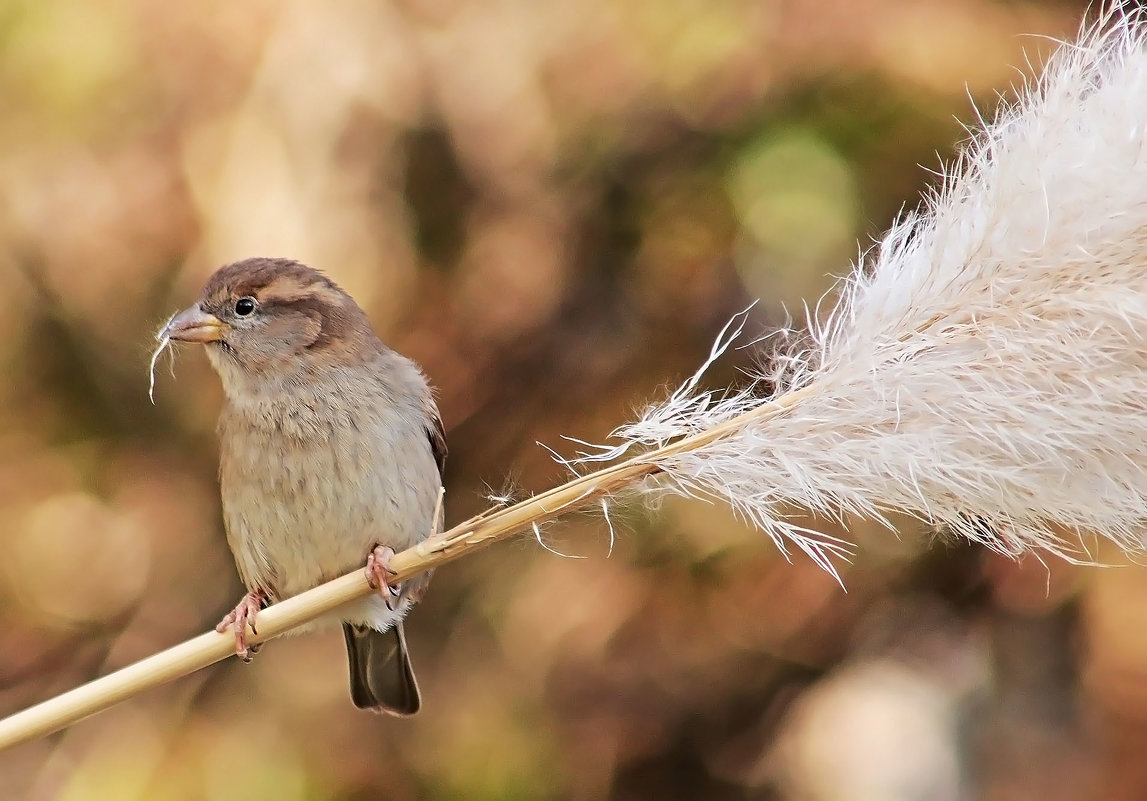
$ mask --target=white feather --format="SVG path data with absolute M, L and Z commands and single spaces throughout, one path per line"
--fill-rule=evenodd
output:
M 619 444 L 600 447 L 571 464 L 645 453 L 664 472 L 660 481 L 644 483 L 646 493 L 671 492 L 723 500 L 785 548 L 793 544 L 830 571 L 848 544 L 787 520 L 783 509 L 795 505 L 839 520 L 853 515 L 884 520 L 889 512 L 908 513 L 1008 554 L 1043 548 L 1070 558 L 1088 558 L 1087 537 L 1098 535 L 1138 552 L 1147 513 L 1147 28 L 1140 13 L 1109 12 L 1074 43 L 1061 46 L 1042 75 L 977 135 L 920 210 L 903 216 L 844 281 L 834 307 L 822 321 L 811 320 L 803 349 L 784 348 L 750 388 L 722 395 L 698 391 L 699 372 L 667 400 L 613 433 Z M 655 449 L 718 425 L 730 427 L 717 441 L 663 455 Z M 702 371 L 736 338 L 745 322 L 742 315 L 723 331 Z M 766 398 L 758 390 L 763 384 L 775 388 Z

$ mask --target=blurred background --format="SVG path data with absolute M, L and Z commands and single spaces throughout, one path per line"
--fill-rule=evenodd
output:
M 598 440 L 696 369 L 726 319 L 759 297 L 752 325 L 764 332 L 821 295 L 955 151 L 977 106 L 985 112 L 1081 21 L 1087 3 L 971 0 L 357 0 L 331 3 L 2 0 L 0 25 L 0 714 L 7 714 L 208 629 L 242 593 L 220 528 L 214 432 L 221 391 L 201 352 L 182 350 L 172 377 L 162 359 L 154 407 L 147 400 L 147 363 L 157 326 L 191 301 L 215 266 L 251 255 L 290 256 L 324 269 L 360 301 L 387 342 L 422 363 L 437 388 L 450 442 L 448 523 L 486 508 L 488 495 L 527 495 L 566 479 L 536 440 L 570 452 L 562 434 Z M 803 558 L 790 562 L 719 507 L 685 501 L 615 509 L 616 548 L 598 516 L 577 517 L 544 532 L 550 546 L 588 559 L 560 559 L 525 536 L 444 568 L 408 627 L 426 709 L 412 721 L 374 718 L 351 708 L 339 631 L 275 641 L 250 666 L 231 659 L 48 738 L 0 753 L 0 796 L 35 799 L 714 799 L 1039 799 L 1147 798 L 1147 577 L 1142 569 L 1079 568 L 1030 556 L 1016 563 L 906 528 L 900 535 L 857 524 L 858 558 L 840 567 L 848 593 Z M 735 382 L 752 354 L 728 355 L 709 377 L 715 386 Z

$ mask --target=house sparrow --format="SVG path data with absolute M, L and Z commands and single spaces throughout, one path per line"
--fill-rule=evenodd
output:
M 348 651 L 352 699 L 357 707 L 400 715 L 414 714 L 421 706 L 420 692 L 409 661 L 402 620 L 426 590 L 429 573 L 391 587 L 389 558 L 432 534 L 446 451 L 441 422 L 428 385 L 417 366 L 379 341 L 363 311 L 347 293 L 318 271 L 288 259 L 253 258 L 222 267 L 207 282 L 197 303 L 173 318 L 161 334 L 177 342 L 204 343 L 211 364 L 221 378 L 226 398 L 219 420 L 221 497 L 226 534 L 240 575 L 249 592 L 217 628 L 234 630 L 237 654 L 248 659 L 247 624 L 254 631 L 259 608 L 299 593 L 365 564 L 368 579 L 380 592 L 339 610 Z

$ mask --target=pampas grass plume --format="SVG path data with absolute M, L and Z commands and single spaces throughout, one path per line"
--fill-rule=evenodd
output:
M 1147 57 L 1142 13 L 1114 10 L 1053 55 L 1040 81 L 1030 85 L 973 138 L 919 210 L 903 216 L 845 279 L 830 313 L 809 323 L 799 347 L 780 348 L 756 384 L 771 390 L 764 398 L 754 388 L 732 395 L 697 392 L 698 375 L 667 400 L 613 433 L 619 443 L 592 448 L 574 466 L 646 452 L 662 473 L 642 491 L 723 499 L 785 549 L 794 545 L 831 571 L 846 544 L 787 520 L 783 510 L 795 505 L 840 520 L 853 515 L 887 522 L 889 513 L 906 513 L 1007 554 L 1044 549 L 1074 560 L 1091 559 L 1093 537 L 1104 537 L 1128 552 L 1140 551 L 1147 506 Z M 656 449 L 718 425 L 726 432 L 701 447 L 662 455 Z M 714 358 L 737 331 L 724 331 Z

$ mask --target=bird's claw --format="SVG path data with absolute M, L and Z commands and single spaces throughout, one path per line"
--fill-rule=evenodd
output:
M 243 661 L 249 663 L 259 648 L 259 644 L 249 644 L 247 630 L 249 625 L 252 634 L 257 634 L 256 622 L 258 614 L 268 596 L 261 590 L 255 590 L 247 593 L 236 606 L 216 625 L 216 631 L 226 633 L 229 628 L 233 629 L 235 640 L 235 652 Z
M 368 583 L 382 595 L 389 609 L 393 610 L 390 600 L 399 597 L 401 585 L 394 583 L 390 580 L 397 572 L 391 568 L 390 562 L 396 552 L 389 546 L 377 545 L 368 555 L 365 567 L 365 573 Z

